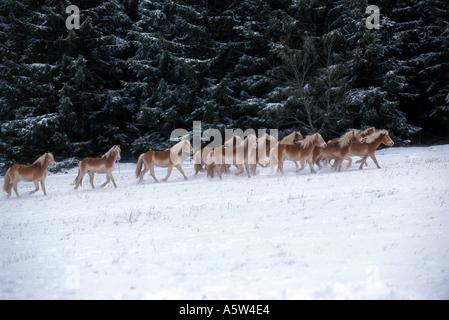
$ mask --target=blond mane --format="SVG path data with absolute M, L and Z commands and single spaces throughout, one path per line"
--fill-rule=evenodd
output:
M 187 140 L 182 140 L 176 144 L 171 148 L 170 149 L 170 153 L 173 154 L 177 155 L 180 151 L 182 148 L 183 150 L 186 144 L 190 147 L 190 142 Z
M 387 135 L 390 133 L 386 130 L 382 130 L 378 131 L 365 138 L 365 143 L 371 143 L 378 139 L 380 135 Z
M 281 140 L 280 144 L 293 144 L 294 141 L 297 134 L 302 137 L 301 133 L 298 131 L 293 131 L 292 133 L 286 136 Z
M 39 162 L 41 166 L 45 164 L 46 156 L 47 158 L 47 153 L 45 153 L 45 154 L 38 158 L 35 162 L 35 163 L 38 162 Z
M 308 148 L 315 140 L 318 134 L 319 133 L 314 133 L 316 134 L 309 135 L 303 140 L 299 142 L 302 148 Z
M 116 150 L 117 146 L 115 144 L 111 149 L 102 156 L 104 158 L 109 158 L 111 156 L 112 152 Z
M 363 136 L 367 136 L 368 132 L 372 130 L 374 134 L 376 131 L 375 127 L 371 127 L 360 133 L 360 134 L 363 138 Z
M 351 130 L 346 133 L 341 137 L 340 138 L 338 142 L 340 147 L 345 147 L 349 145 L 349 144 L 355 136 L 356 135 L 356 131 L 355 130 Z

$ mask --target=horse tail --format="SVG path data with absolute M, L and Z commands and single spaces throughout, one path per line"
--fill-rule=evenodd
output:
M 81 179 L 82 180 L 81 172 L 81 168 L 83 161 L 80 161 L 78 167 L 78 174 L 74 181 L 70 184 L 72 185 L 76 185 L 78 184 L 82 185 Z M 76 187 L 77 189 L 77 186 Z
M 274 171 L 275 169 L 278 165 L 278 147 L 274 147 L 270 152 L 269 161 L 271 175 L 272 174 L 276 173 Z
M 136 170 L 136 178 L 140 178 L 142 168 L 143 164 L 144 153 L 140 155 L 138 159 Z
M 9 194 L 10 194 L 12 186 L 12 181 L 10 175 L 10 169 L 8 169 L 5 175 L 4 180 L 3 190 Z

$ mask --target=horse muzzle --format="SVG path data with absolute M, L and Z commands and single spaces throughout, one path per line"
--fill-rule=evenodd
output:
M 393 140 L 389 145 L 391 146 L 395 145 L 394 144 Z
M 325 142 L 323 145 L 322 143 L 322 148 L 328 147 L 327 146 L 327 144 Z
M 365 139 L 363 137 L 360 141 L 361 143 L 365 143 Z

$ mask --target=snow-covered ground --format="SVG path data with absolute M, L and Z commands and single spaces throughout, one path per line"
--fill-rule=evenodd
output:
M 188 181 L 175 169 L 167 182 L 155 183 L 148 173 L 142 184 L 138 184 L 134 174 L 135 164 L 120 163 L 120 174 L 117 165 L 113 174 L 118 185 L 116 190 L 111 183 L 104 188 L 91 189 L 86 175 L 83 188 L 74 191 L 72 184 L 78 169 L 58 174 L 49 174 L 46 181 L 48 196 L 44 196 L 41 189 L 34 196 L 27 193 L 34 188 L 32 183 L 19 183 L 21 198 L 0 196 L 0 299 L 449 299 L 449 145 L 433 147 L 388 148 L 377 151 L 380 170 L 368 159 L 369 167 L 362 170 L 355 164 L 339 173 L 326 167 L 314 174 L 307 168 L 299 174 L 294 173 L 295 165 L 291 162 L 285 164 L 285 174 L 265 175 L 263 169 L 250 179 L 245 176 L 225 175 L 223 180 L 206 178 L 205 172 L 195 177 L 192 163 L 183 163 Z M 158 168 L 156 174 L 159 179 L 165 177 L 166 169 Z M 96 186 L 105 181 L 105 175 L 96 175 Z

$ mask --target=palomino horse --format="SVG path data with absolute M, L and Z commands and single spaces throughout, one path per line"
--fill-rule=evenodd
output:
M 48 166 L 56 166 L 53 155 L 49 153 L 45 153 L 45 154 L 37 159 L 33 164 L 29 165 L 23 165 L 17 164 L 8 169 L 5 176 L 3 189 L 7 194 L 8 199 L 11 195 L 11 189 L 13 188 L 15 192 L 17 197 L 21 197 L 18 193 L 17 186 L 19 181 L 34 182 L 35 186 L 35 190 L 31 191 L 30 194 L 33 194 L 39 190 L 39 181 L 42 187 L 44 195 L 47 195 L 45 187 L 46 170 Z
M 363 144 L 359 143 L 353 143 L 350 148 L 349 153 L 358 156 L 362 157 L 361 162 L 359 169 L 362 169 L 364 164 L 366 165 L 366 160 L 368 156 L 372 158 L 377 167 L 380 168 L 380 167 L 375 156 L 375 152 L 378 146 L 382 143 L 388 146 L 393 146 L 394 143 L 389 136 L 389 132 L 386 130 L 380 130 L 368 136 Z
M 163 151 L 149 151 L 139 156 L 136 169 L 136 176 L 141 183 L 145 174 L 149 170 L 151 175 L 156 183 L 158 181 L 154 173 L 154 166 L 163 167 L 168 167 L 167 176 L 163 179 L 164 183 L 170 177 L 173 167 L 176 167 L 181 173 L 186 181 L 188 179 L 181 166 L 182 156 L 184 152 L 192 154 L 193 150 L 188 140 L 182 140 L 172 147 Z M 142 167 L 144 164 L 144 169 L 142 172 Z
M 203 168 L 206 164 L 206 161 L 207 155 L 211 152 L 213 148 L 211 147 L 206 147 L 196 152 L 194 156 L 194 162 L 195 176 L 196 174 L 197 176 L 198 172 L 203 172 L 206 170 Z M 228 147 L 236 146 L 240 144 L 243 140 L 238 136 L 233 136 L 232 138 L 225 142 L 223 146 Z M 225 169 L 229 169 L 227 166 Z
M 207 156 L 206 163 L 207 173 L 208 177 L 214 177 L 214 171 L 218 174 L 221 180 L 221 167 L 232 164 L 240 170 L 234 174 L 239 175 L 244 172 L 244 164 L 249 179 L 250 177 L 249 164 L 256 164 L 255 154 L 257 147 L 257 137 L 250 133 L 243 142 L 236 146 L 228 147 L 223 146 L 218 148 L 214 148 Z
M 333 159 L 337 159 L 331 155 L 321 155 L 321 149 L 316 148 L 315 150 L 314 148 L 314 163 L 321 169 L 320 161 L 322 161 L 327 165 Z M 376 128 L 372 127 L 360 133 L 361 138 L 365 138 L 375 132 L 375 129 Z M 340 138 L 335 138 L 329 141 L 327 142 L 333 144 L 334 143 L 340 140 Z M 339 161 L 335 161 L 331 168 L 335 169 Z M 345 160 L 349 160 L 351 164 L 353 160 L 346 156 Z M 350 165 L 349 163 L 348 168 Z M 361 160 L 357 161 L 358 162 Z
M 256 169 L 257 165 L 259 165 L 264 168 L 269 164 L 269 161 L 265 161 L 265 157 L 269 158 L 271 150 L 272 149 L 278 144 L 276 138 L 268 134 L 263 137 L 258 139 L 257 141 L 256 158 L 256 164 L 250 164 L 250 168 L 254 176 L 256 173 Z
M 114 187 L 117 188 L 117 185 L 112 175 L 112 171 L 114 170 L 114 163 L 122 158 L 120 156 L 121 150 L 119 145 L 115 145 L 100 158 L 95 158 L 87 157 L 82 160 L 79 165 L 78 170 L 78 175 L 75 180 L 75 190 L 81 185 L 82 187 L 82 181 L 85 174 L 88 173 L 90 178 L 90 183 L 93 189 L 95 188 L 94 183 L 94 174 L 97 173 L 101 174 L 106 173 L 107 181 L 101 185 L 102 189 L 104 187 L 112 180 Z
M 328 142 L 326 149 L 321 149 L 321 155 L 329 160 L 336 157 L 336 161 L 335 165 L 338 166 L 338 170 L 340 173 L 343 159 L 349 160 L 348 169 L 353 161 L 350 157 L 347 157 L 350 148 L 353 143 L 364 143 L 365 139 L 361 137 L 359 133 L 355 130 L 351 130 L 338 139 L 334 139 Z M 319 160 L 316 158 L 314 158 L 314 164 Z
M 300 132 L 299 131 L 295 131 L 283 138 L 279 144 L 290 144 L 290 145 L 299 143 L 299 141 L 301 141 L 304 139 Z M 294 162 L 296 167 L 298 168 L 299 167 L 297 162 L 296 161 L 292 161 Z
M 272 149 L 270 155 L 270 166 L 271 172 L 273 175 L 275 166 L 277 165 L 279 170 L 283 173 L 283 165 L 285 160 L 300 161 L 301 168 L 294 172 L 299 172 L 305 168 L 305 160 L 310 164 L 311 172 L 316 173 L 314 169 L 312 160 L 313 158 L 313 151 L 316 146 L 323 148 L 326 148 L 327 145 L 324 141 L 320 134 L 316 133 L 308 136 L 303 140 L 294 145 L 283 144 L 279 144 L 276 148 Z

